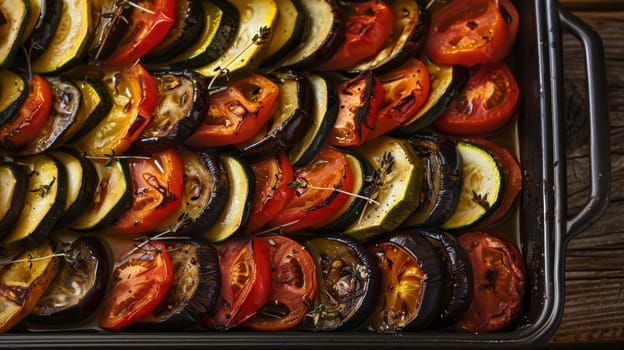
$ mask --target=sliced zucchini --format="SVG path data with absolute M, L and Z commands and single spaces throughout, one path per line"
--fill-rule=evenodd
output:
M 307 74 L 305 78 L 311 89 L 311 112 L 308 130 L 301 140 L 293 145 L 289 152 L 289 159 L 294 166 L 303 166 L 312 161 L 324 143 L 332 128 L 337 118 L 339 97 L 332 82 L 317 74 Z
M 254 161 L 258 161 L 282 152 L 288 152 L 294 143 L 301 139 L 307 131 L 309 126 L 311 105 L 309 86 L 301 75 L 289 74 L 280 74 L 276 76 L 276 82 L 279 86 L 280 93 L 277 104 L 277 108 L 272 119 L 264 129 L 242 148 L 243 156 Z
M 222 214 L 228 201 L 230 190 L 230 182 L 217 152 L 201 151 L 193 151 L 182 147 L 179 152 L 184 164 L 184 180 L 185 184 L 182 203 L 175 214 L 171 215 L 161 225 L 158 230 L 162 232 L 177 227 L 176 234 L 196 236 L 208 230 L 215 224 Z
M 360 152 L 372 165 L 375 170 L 375 175 L 373 180 L 376 184 L 371 197 L 380 203 L 367 206 L 360 219 L 347 229 L 344 234 L 364 242 L 382 233 L 393 231 L 411 214 L 418 204 L 421 191 L 424 168 L 422 160 L 415 152 L 407 140 L 386 137 L 382 137 L 370 141 L 359 148 Z
M 58 160 L 65 168 L 67 175 L 67 195 L 64 209 L 64 213 L 56 224 L 56 228 L 64 228 L 68 226 L 88 208 L 95 195 L 98 182 L 97 172 L 91 162 L 74 149 L 51 151 L 51 155 Z
M 122 159 L 113 159 L 109 161 L 91 160 L 97 172 L 98 183 L 95 194 L 89 207 L 70 225 L 71 229 L 80 231 L 100 229 L 114 222 L 117 218 L 124 210 L 132 198 L 132 185 L 130 172 L 127 163 Z
M 81 92 L 72 82 L 56 77 L 48 77 L 47 79 L 52 88 L 53 98 L 53 108 L 43 127 L 34 139 L 30 140 L 19 152 L 22 154 L 38 154 L 53 148 L 57 148 L 62 145 L 60 141 L 65 133 L 72 125 L 75 121 L 81 104 Z
M 60 21 L 53 38 L 48 46 L 37 59 L 32 62 L 32 71 L 39 73 L 53 73 L 64 69 L 76 62 L 82 59 L 90 39 L 92 26 L 91 15 L 91 2 L 80 0 L 63 0 L 63 11 Z
M 74 80 L 73 83 L 81 91 L 81 103 L 74 122 L 60 139 L 58 143 L 63 144 L 76 141 L 85 135 L 99 124 L 100 121 L 111 111 L 113 104 L 112 99 L 105 86 L 101 82 L 94 80 L 84 80 L 80 81 Z
M 200 4 L 200 12 L 197 16 L 202 18 L 205 23 L 203 32 L 199 36 L 192 46 L 172 59 L 167 68 L 176 69 L 192 69 L 201 67 L 210 64 L 223 55 L 235 38 L 240 24 L 240 19 L 241 15 L 236 7 L 225 1 L 218 0 L 214 1 L 202 1 Z
M 29 172 L 28 191 L 18 220 L 13 228 L 1 243 L 8 244 L 19 242 L 29 244 L 42 242 L 49 234 L 63 213 L 65 208 L 67 188 L 67 176 L 64 166 L 50 155 L 41 154 L 25 158 L 19 159 L 19 163 L 25 165 Z
M 302 7 L 308 22 L 308 28 L 307 32 L 301 41 L 298 47 L 294 48 L 286 58 L 281 62 L 281 66 L 292 68 L 298 70 L 310 70 L 314 67 L 328 60 L 339 47 L 344 40 L 345 36 L 345 24 L 340 11 L 337 1 L 333 0 L 307 0 L 301 2 Z
M 121 6 L 120 2 L 116 0 L 92 0 L 92 13 L 94 33 L 92 42 L 87 54 L 92 61 L 99 62 L 106 60 L 112 53 L 122 39 L 123 35 L 127 32 L 130 23 L 127 19 L 132 18 L 132 14 L 135 9 L 133 6 Z
M 502 187 L 503 178 L 501 172 L 497 163 L 493 156 L 486 150 L 476 145 L 461 141 L 457 143 L 457 147 L 462 159 L 462 171 L 463 177 L 459 202 L 456 210 L 453 214 L 442 226 L 443 229 L 448 230 L 463 228 L 473 224 L 477 222 L 491 212 L 493 208 L 498 202 Z
M 23 166 L 15 163 L 0 163 L 0 240 L 9 233 L 19 218 L 28 190 L 28 177 L 27 172 Z
M 231 80 L 241 76 L 248 75 L 255 71 L 259 64 L 263 53 L 277 18 L 277 5 L 274 0 L 262 0 L 251 2 L 244 0 L 228 0 L 236 9 L 240 15 L 239 24 L 234 38 L 232 42 L 219 58 L 208 64 L 196 69 L 197 72 L 207 77 L 222 76 L 222 70 L 226 70 Z
M 62 14 L 63 2 L 56 0 L 30 0 L 31 4 L 31 17 L 35 17 L 34 27 L 30 31 L 25 39 L 29 39 L 25 45 L 31 60 L 35 59 L 48 47 L 52 40 L 58 27 Z
M 226 206 L 221 216 L 213 226 L 202 234 L 202 237 L 207 239 L 212 242 L 220 242 L 225 240 L 236 233 L 244 230 L 248 222 L 254 195 L 255 185 L 255 176 L 251 167 L 243 158 L 237 155 L 232 153 L 222 156 L 221 160 L 228 176 L 230 193 Z
M 18 111 L 28 96 L 29 90 L 27 82 L 24 77 L 10 70 L 2 70 L 0 73 L 0 125 L 11 119 Z
M 24 252 L 16 257 L 14 261 L 0 271 L 0 290 L 4 291 L 0 294 L 0 332 L 6 332 L 30 314 L 37 302 L 55 278 L 58 270 L 58 261 L 50 244 L 46 242 L 39 245 L 35 248 Z
M 305 14 L 300 0 L 276 0 L 278 6 L 279 16 L 272 36 L 261 63 L 262 67 L 275 66 L 291 52 L 299 43 L 304 34 L 308 20 Z
M 25 0 L 1 0 L 0 5 L 0 68 L 7 67 L 11 64 L 16 53 L 21 44 L 22 36 L 27 24 L 31 10 L 29 1 Z
M 419 131 L 430 124 L 442 114 L 457 93 L 462 89 L 468 78 L 468 69 L 462 66 L 442 66 L 431 63 L 428 59 L 424 59 L 430 76 L 431 85 L 430 94 L 426 103 L 415 115 L 408 120 L 399 128 L 393 133 L 399 136 L 409 136 Z

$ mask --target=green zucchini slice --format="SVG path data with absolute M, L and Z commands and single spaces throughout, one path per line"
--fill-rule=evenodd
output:
M 0 73 L 0 125 L 11 119 L 18 111 L 28 96 L 29 90 L 27 82 L 21 75 L 9 70 L 2 70 Z
M 29 19 L 29 15 L 31 10 L 29 1 L 25 0 L 1 0 L 0 5 L 0 68 L 9 66 L 12 62 L 15 55 L 18 49 L 21 45 L 21 39 Z
M 276 65 L 283 59 L 298 45 L 304 33 L 308 20 L 305 14 L 300 0 L 276 0 L 279 11 L 279 17 L 272 36 L 265 53 L 265 56 L 260 64 L 264 67 Z
M 12 228 L 19 218 L 26 196 L 28 189 L 28 178 L 26 169 L 18 163 L 0 163 L 0 239 L 6 235 Z
M 80 81 L 74 80 L 73 83 L 81 91 L 81 102 L 75 120 L 59 141 L 60 144 L 71 143 L 75 142 L 98 125 L 101 120 L 111 111 L 113 104 L 112 98 L 105 87 L 101 82 L 94 80 L 86 80 Z

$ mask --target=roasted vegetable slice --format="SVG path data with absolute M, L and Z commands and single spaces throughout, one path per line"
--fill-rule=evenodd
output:
M 0 239 L 10 232 L 12 228 L 19 218 L 28 190 L 28 179 L 27 170 L 19 164 L 6 162 L 8 163 L 0 163 Z
M 27 98 L 29 91 L 27 81 L 19 74 L 10 70 L 0 70 L 0 125 L 12 118 L 17 112 Z
M 309 21 L 304 12 L 301 0 L 276 0 L 278 7 L 279 16 L 274 28 L 270 41 L 262 59 L 261 66 L 265 67 L 269 67 L 277 65 L 293 50 L 297 47 L 305 31 Z
M 63 11 L 63 1 L 53 0 L 30 0 L 31 8 L 31 17 L 36 18 L 30 31 L 27 27 L 24 35 L 27 41 L 24 45 L 27 49 L 31 60 L 36 59 L 49 45 L 53 39 L 59 24 Z
M 3 38 L 0 41 L 0 68 L 8 66 L 12 63 L 14 57 L 21 43 L 21 39 L 28 20 L 30 10 L 31 12 L 29 1 L 25 0 L 3 0 L 0 4 L 0 38 Z

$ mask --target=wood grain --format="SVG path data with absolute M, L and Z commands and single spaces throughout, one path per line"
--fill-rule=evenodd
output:
M 551 340 L 551 344 L 577 344 L 583 342 L 599 342 L 624 343 L 624 12 L 575 12 L 578 16 L 596 29 L 602 37 L 604 43 L 607 75 L 609 116 L 611 128 L 610 132 L 612 175 L 612 189 L 610 205 L 601 219 L 589 229 L 572 240 L 568 248 L 566 262 L 566 293 L 563 319 L 555 335 Z M 586 114 L 586 84 L 582 48 L 575 38 L 566 34 L 564 38 L 564 67 L 567 133 L 569 213 L 576 212 L 586 200 L 588 193 L 588 162 Z

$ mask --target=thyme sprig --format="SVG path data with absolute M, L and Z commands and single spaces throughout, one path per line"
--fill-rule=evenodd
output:
M 278 226 L 272 227 L 262 231 L 254 233 L 255 236 L 263 235 L 269 233 L 279 230 L 281 234 L 281 230 L 286 227 L 291 226 L 301 221 L 299 220 L 301 219 L 297 219 L 295 220 L 294 220 L 284 224 Z
M 395 159 L 394 155 L 390 152 L 385 151 L 382 156 L 380 167 L 375 169 L 373 174 L 371 178 L 367 178 L 366 181 L 371 181 L 373 185 L 373 189 L 371 192 L 371 198 L 376 199 L 379 194 L 380 188 L 383 187 L 386 181 L 386 177 L 391 174 L 394 170 Z M 362 211 L 358 220 L 359 224 L 361 222 L 367 210 L 369 202 L 367 202 L 364 207 Z
M 112 154 L 106 154 L 103 156 L 98 156 L 83 154 L 85 158 L 93 160 L 104 160 L 107 162 L 103 165 L 106 167 L 110 167 L 115 160 L 120 159 L 127 159 L 146 160 L 150 160 L 153 158 L 149 156 L 131 155 L 116 155 L 113 149 Z M 157 166 L 161 172 L 164 172 L 158 163 Z
M 29 191 L 29 192 L 38 194 L 40 198 L 44 198 L 51 190 L 53 186 L 56 181 L 56 177 L 53 177 L 50 183 L 48 184 L 42 184 L 37 187 L 30 190 Z
M 488 198 L 488 193 L 483 194 L 483 195 L 476 192 L 477 191 L 472 190 L 472 196 L 471 200 L 475 203 L 482 207 L 486 211 L 490 209 L 490 204 L 488 201 L 487 196 Z
M 36 262 L 54 258 L 62 258 L 68 263 L 74 263 L 78 258 L 80 253 L 77 249 L 72 249 L 70 245 L 64 245 L 57 251 L 52 254 L 44 256 L 39 257 L 35 257 L 29 253 L 26 258 L 19 259 L 15 259 L 4 263 L 0 263 L 0 267 L 4 267 L 9 265 L 23 263 L 29 263 L 29 269 L 32 269 L 33 263 Z
M 371 198 L 362 195 L 347 191 L 341 189 L 336 187 L 327 187 L 311 185 L 305 178 L 300 177 L 290 182 L 288 185 L 291 188 L 299 188 L 304 189 L 308 188 L 312 189 L 334 191 L 345 194 L 349 196 L 363 199 L 367 201 L 367 203 L 371 203 L 379 205 L 380 203 Z
M 136 252 L 140 250 L 146 250 L 144 247 L 154 241 L 179 240 L 189 240 L 191 237 L 183 236 L 176 236 L 175 234 L 189 225 L 192 221 L 190 215 L 185 211 L 176 221 L 170 228 L 155 235 L 151 237 L 146 236 L 135 238 L 135 242 L 136 241 L 141 243 L 136 244 L 133 249 L 126 253 L 121 259 L 122 261 L 128 258 Z M 171 236 L 167 235 L 173 235 L 175 236 Z

